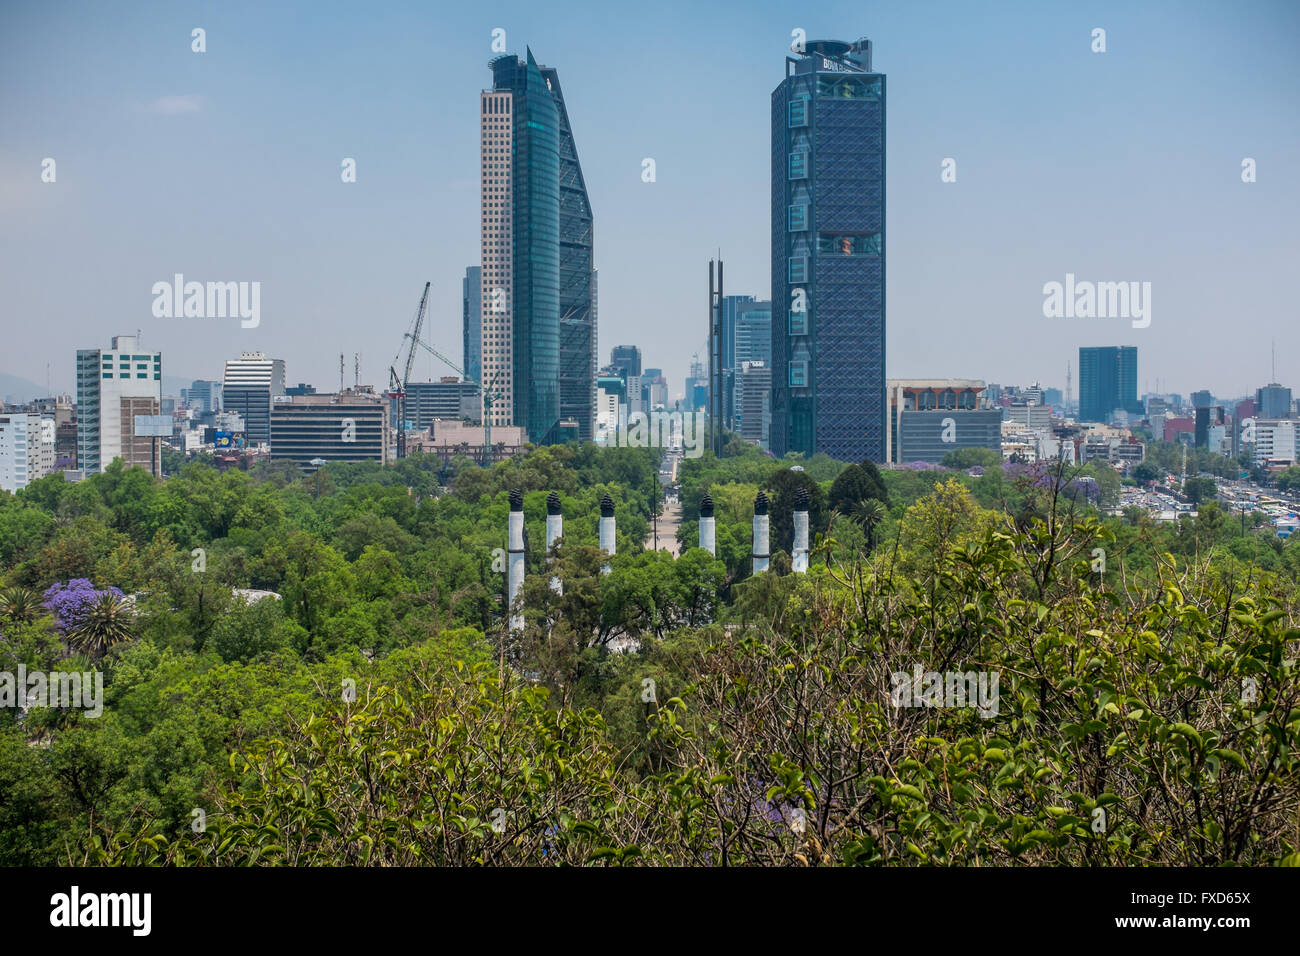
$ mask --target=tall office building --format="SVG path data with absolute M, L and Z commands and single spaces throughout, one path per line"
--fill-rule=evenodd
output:
M 529 49 L 524 60 L 510 54 L 492 59 L 493 87 L 481 93 L 482 203 L 482 259 L 481 276 L 483 381 L 498 393 L 492 409 L 492 424 L 523 426 L 530 442 L 551 443 L 570 437 L 593 438 L 595 417 L 596 290 L 592 256 L 592 217 L 580 165 L 556 70 L 539 66 Z
M 112 349 L 83 349 L 77 351 L 77 467 L 87 474 L 101 472 L 116 458 L 122 458 L 126 467 L 141 466 L 157 475 L 160 460 L 157 436 L 144 434 L 136 425 L 136 416 L 158 416 L 161 408 L 161 352 L 140 352 L 137 336 L 117 336 L 112 339 Z
M 1079 349 L 1079 401 L 1078 420 L 1082 422 L 1109 422 L 1115 411 L 1119 410 L 1136 415 L 1144 415 L 1144 409 L 1137 396 L 1137 348 L 1130 346 L 1113 347 L 1084 347 Z
M 244 421 L 244 438 L 246 445 L 270 444 L 271 438 L 270 418 L 273 399 L 286 394 L 284 359 L 271 359 L 261 352 L 244 352 L 239 359 L 229 360 L 225 363 L 222 391 L 223 411 L 237 413 Z
M 840 460 L 885 460 L 886 404 L 885 353 L 885 191 L 886 101 L 885 75 L 872 72 L 870 40 L 852 42 L 814 41 L 786 59 L 784 78 L 771 97 L 772 358 L 772 396 L 771 449 L 776 455 L 823 452 Z
M 724 398 L 722 411 L 724 423 L 732 430 L 739 430 L 742 370 L 746 362 L 757 363 L 765 368 L 770 380 L 772 357 L 772 306 L 770 301 L 760 301 L 751 296 L 724 296 L 721 305 L 721 360 Z
M 642 372 L 642 360 L 640 347 L 632 345 L 620 345 L 612 348 L 609 367 L 617 373 L 623 376 L 640 376 Z
M 181 397 L 189 407 L 202 414 L 214 414 L 222 410 L 222 382 L 206 380 L 195 380 L 188 389 L 183 389 Z
M 1291 417 L 1292 411 L 1292 390 L 1277 383 L 1270 384 L 1257 389 L 1255 403 L 1260 416 L 1267 419 L 1283 419 Z
M 560 209 L 559 214 L 560 268 L 559 282 L 560 330 L 559 374 L 560 378 L 560 416 L 562 420 L 577 422 L 579 440 L 590 441 L 594 439 L 597 359 L 597 322 L 596 277 L 593 252 L 593 217 L 573 134 L 558 75 L 554 69 L 543 66 L 540 70 L 556 103 L 560 125 L 559 134 Z
M 466 273 L 462 283 L 463 297 L 463 362 L 462 366 L 467 377 L 474 382 L 481 383 L 483 334 L 482 321 L 482 266 L 471 266 L 466 269 Z

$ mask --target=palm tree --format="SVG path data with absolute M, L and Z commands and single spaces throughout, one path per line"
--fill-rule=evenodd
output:
M 132 611 L 123 598 L 110 592 L 101 592 L 87 611 L 82 621 L 68 633 L 68 645 L 75 651 L 87 654 L 93 659 L 101 659 L 111 648 L 133 638 L 130 628 Z
M 45 612 L 37 593 L 27 588 L 15 586 L 0 592 L 0 615 L 17 624 L 25 624 L 32 623 Z
M 859 502 L 854 509 L 854 515 L 867 531 L 869 548 L 874 551 L 875 545 L 875 530 L 877 526 L 885 517 L 887 513 L 886 508 L 880 500 L 875 498 L 868 498 Z

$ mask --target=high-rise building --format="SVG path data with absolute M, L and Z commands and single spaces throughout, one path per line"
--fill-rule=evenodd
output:
M 616 373 L 626 376 L 640 376 L 642 372 L 642 360 L 640 348 L 634 345 L 618 345 L 611 350 L 610 368 Z
M 480 424 L 480 395 L 478 387 L 451 375 L 436 382 L 410 382 L 406 389 L 406 416 L 414 429 L 421 430 L 428 428 L 436 420 L 457 420 Z M 396 418 L 396 399 L 389 411 Z
M 771 369 L 761 360 L 747 360 L 742 363 L 737 376 L 737 412 L 735 429 L 742 438 L 766 448 L 770 438 L 770 415 Z
M 555 101 L 559 119 L 560 209 L 559 214 L 560 270 L 559 278 L 560 336 L 559 371 L 561 420 L 577 422 L 579 440 L 590 441 L 594 438 L 597 353 L 597 320 L 596 275 L 593 251 L 593 217 L 571 125 L 556 69 L 542 66 L 540 70 Z
M 1078 421 L 1108 423 L 1116 410 L 1135 415 L 1144 415 L 1144 409 L 1137 396 L 1137 348 L 1130 346 L 1084 347 L 1079 349 L 1079 400 Z
M 771 96 L 772 400 L 771 447 L 774 454 L 823 452 L 838 460 L 886 460 L 885 297 L 885 194 L 886 98 L 885 75 L 872 72 L 870 40 L 811 42 L 785 60 L 785 77 Z
M 247 446 L 269 443 L 271 439 L 270 417 L 273 399 L 286 395 L 284 359 L 271 359 L 261 352 L 244 352 L 239 359 L 228 360 L 225 364 L 223 383 L 223 410 L 236 413 L 244 420 L 244 440 Z
M 760 363 L 766 369 L 770 387 L 772 355 L 772 307 L 770 301 L 760 301 L 751 296 L 724 296 L 721 305 L 721 371 L 723 383 L 723 419 L 726 427 L 737 430 L 740 418 L 741 390 L 741 374 L 745 362 Z
M 483 335 L 482 320 L 482 266 L 471 266 L 466 269 L 466 273 L 462 283 L 463 327 L 463 370 L 470 380 L 481 384 Z
M 1268 419 L 1281 419 L 1291 417 L 1292 409 L 1292 390 L 1277 383 L 1271 383 L 1256 390 L 1255 402 L 1259 415 Z
M 481 93 L 482 200 L 481 335 L 483 381 L 497 393 L 492 409 L 493 424 L 523 426 L 530 441 L 547 444 L 565 439 L 576 429 L 578 438 L 593 438 L 595 422 L 596 286 L 592 255 L 592 216 L 557 71 L 539 66 L 529 49 L 524 60 L 510 54 L 492 59 L 493 87 Z
M 1192 393 L 1190 397 L 1193 408 L 1196 409 L 1208 408 L 1213 404 L 1214 398 L 1213 394 L 1208 390 L 1199 390 Z
M 222 410 L 222 382 L 206 380 L 195 380 L 188 389 L 182 390 L 182 398 L 189 407 L 200 413 L 214 413 Z
M 158 416 L 161 406 L 161 352 L 140 352 L 136 336 L 117 336 L 112 339 L 112 349 L 83 349 L 77 351 L 78 448 L 77 467 L 87 474 L 103 471 L 116 458 L 122 458 L 126 467 L 141 466 L 158 475 L 160 459 L 157 436 L 144 434 L 136 425 L 136 416 Z

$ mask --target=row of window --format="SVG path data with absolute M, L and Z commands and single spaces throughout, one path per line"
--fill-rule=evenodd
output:
M 138 379 L 148 379 L 148 372 L 138 372 L 135 377 Z M 102 372 L 101 379 L 113 379 L 113 373 L 111 372 Z M 118 379 L 128 379 L 131 377 L 129 371 L 118 374 Z M 161 377 L 160 372 L 155 372 L 153 375 L 154 380 L 160 380 Z

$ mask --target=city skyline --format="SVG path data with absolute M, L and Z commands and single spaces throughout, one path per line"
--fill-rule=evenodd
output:
M 872 36 L 876 70 L 890 75 L 888 377 L 965 376 L 1060 386 L 1080 346 L 1141 345 L 1140 391 L 1247 395 L 1272 378 L 1268 343 L 1277 339 L 1280 382 L 1296 384 L 1287 362 L 1300 346 L 1282 271 L 1298 250 L 1289 223 L 1300 192 L 1284 171 L 1300 145 L 1296 119 L 1283 100 L 1298 76 L 1284 39 L 1299 15 L 1283 5 L 1201 8 L 1190 18 L 1168 3 L 1133 11 L 1107 4 L 1079 14 L 1013 4 L 977 14 L 952 6 L 944 17 L 829 4 L 814 17 L 790 16 L 765 3 L 744 10 L 695 11 L 670 3 L 643 13 L 636 51 L 599 40 L 624 28 L 615 14 L 592 6 L 579 30 L 519 4 L 498 15 L 451 12 L 438 26 L 439 56 L 410 60 L 431 28 L 429 13 L 401 4 L 374 22 L 340 8 L 333 20 L 304 21 L 289 10 L 201 12 L 149 4 L 135 10 L 9 8 L 0 17 L 0 70 L 8 135 L 0 154 L 8 344 L 0 371 L 41 383 L 48 362 L 54 391 L 73 391 L 76 365 L 64 341 L 99 342 L 140 330 L 147 348 L 168 353 L 169 376 L 216 379 L 224 359 L 251 350 L 285 357 L 293 379 L 332 388 L 339 353 L 362 353 L 363 379 L 382 386 L 421 282 L 432 279 L 429 341 L 446 354 L 460 353 L 463 268 L 477 259 L 477 118 L 472 111 L 499 27 L 511 53 L 531 46 L 565 73 L 564 97 L 583 151 L 583 174 L 602 225 L 599 355 L 613 342 L 637 342 L 678 394 L 705 334 L 703 263 L 720 246 L 728 265 L 727 292 L 766 298 L 769 285 L 768 96 L 795 29 L 817 38 Z M 155 319 L 150 287 L 177 272 L 205 281 L 261 281 L 263 321 L 254 329 L 226 319 Z M 1114 319 L 1045 319 L 1042 287 L 1070 274 L 1098 282 L 1150 281 L 1154 301 L 1149 328 Z M 697 33 L 725 35 L 728 55 L 707 57 L 680 39 L 685 16 Z M 435 380 L 450 370 L 421 355 L 415 376 Z M 208 51 L 192 53 L 189 32 L 203 20 Z M 43 158 L 57 160 L 56 182 L 40 182 Z M 340 162 L 355 159 L 357 182 L 340 182 Z M 1242 183 L 1241 161 L 1257 161 L 1258 181 Z M 1107 30 L 1106 53 L 1089 49 L 1096 27 Z M 1216 83 L 1196 81 L 1213 50 Z M 940 181 L 946 158 L 956 159 L 957 182 Z M 655 159 L 655 181 L 643 182 L 643 159 Z M 268 85 L 276 72 L 299 82 Z M 311 55 L 283 52 L 289 40 Z

